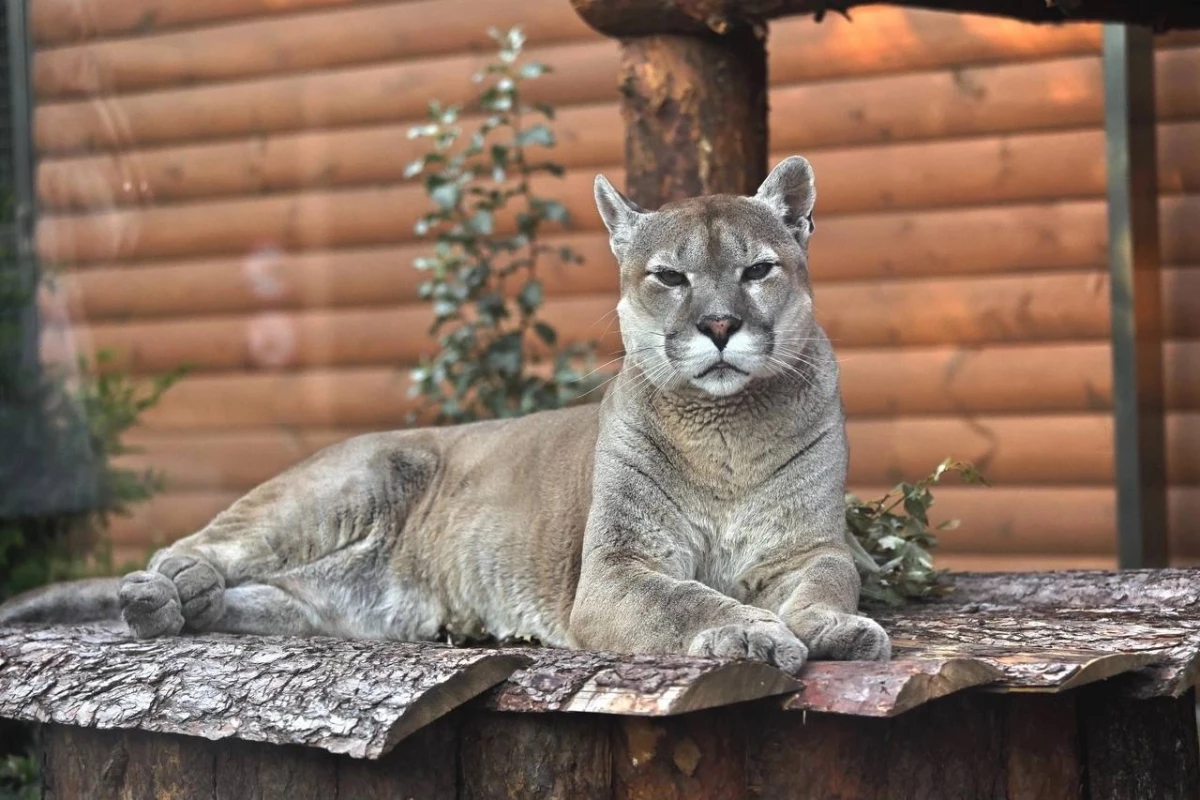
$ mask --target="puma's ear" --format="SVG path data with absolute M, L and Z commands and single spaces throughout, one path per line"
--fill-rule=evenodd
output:
M 801 242 L 814 230 L 812 215 L 816 197 L 814 173 L 810 163 L 802 156 L 791 156 L 778 164 L 767 177 L 754 197 L 770 206 Z
M 610 246 L 614 254 L 619 260 L 632 239 L 633 233 L 638 223 L 648 213 L 619 192 L 603 175 L 597 175 L 594 187 L 595 198 L 599 212 L 610 234 Z

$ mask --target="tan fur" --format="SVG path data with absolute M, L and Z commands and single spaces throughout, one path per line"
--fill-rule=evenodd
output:
M 120 587 L 121 613 L 137 636 L 154 636 L 192 630 L 426 639 L 526 636 L 554 646 L 582 646 L 630 652 L 686 652 L 761 659 L 796 672 L 807 658 L 888 658 L 889 643 L 880 626 L 856 613 L 859 583 L 846 543 L 842 503 L 847 457 L 836 366 L 829 343 L 813 317 L 807 258 L 814 190 L 808 162 L 794 157 L 779 165 L 754 198 L 708 196 L 645 213 L 598 177 L 596 198 L 621 269 L 620 319 L 628 356 L 603 404 L 472 425 L 367 435 L 330 447 L 250 492 L 201 531 L 157 553 L 146 570 L 126 576 Z M 20 618 L 20 603 L 0 608 L 0 620 Z

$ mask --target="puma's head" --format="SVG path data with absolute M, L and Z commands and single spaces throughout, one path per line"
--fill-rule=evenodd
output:
M 815 198 L 813 170 L 805 158 L 793 156 L 778 164 L 753 197 L 714 195 L 670 204 L 653 213 L 640 208 L 614 188 L 604 176 L 597 176 L 595 187 L 597 205 L 610 234 L 610 243 L 621 269 L 621 298 L 618 309 L 626 354 L 657 388 L 676 390 L 690 386 L 717 397 L 737 393 L 753 380 L 793 370 L 815 329 L 807 264 L 807 244 L 813 229 L 811 215 Z

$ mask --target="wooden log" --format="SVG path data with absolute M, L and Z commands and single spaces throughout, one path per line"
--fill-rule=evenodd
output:
M 888 721 L 826 714 L 789 715 L 764 719 L 749 749 L 753 797 L 775 800 L 799 800 L 812 797 L 857 798 L 864 800 L 911 800 L 1005 797 L 1006 770 L 1003 731 L 1003 700 L 976 694 L 963 694 L 944 698 Z
M 308 192 L 120 210 L 97 214 L 44 216 L 39 222 L 36 236 L 39 255 L 57 262 L 81 262 L 229 254 L 274 247 L 288 250 L 344 246 L 389 244 L 414 240 L 413 225 L 430 203 L 419 186 L 403 186 Z M 1079 136 L 1079 150 L 1087 150 L 1090 135 L 1037 134 L 1001 141 L 908 145 L 813 155 L 814 166 L 826 190 L 819 210 L 835 215 L 942 207 L 971 203 L 982 204 L 994 196 L 1023 201 L 1091 198 L 1103 191 L 1103 177 L 1093 161 L 1070 155 Z M 539 181 L 537 189 L 561 199 L 579 230 L 597 230 L 600 225 L 590 190 L 596 169 L 570 171 L 564 179 Z M 1163 180 L 1168 187 L 1184 190 L 1200 183 L 1200 156 L 1166 163 Z M 1200 201 L 1187 195 L 1164 207 L 1164 238 L 1170 240 L 1176 221 L 1171 212 L 1195 207 Z M 1057 172 L 1045 153 L 1057 153 L 1080 169 L 1076 175 Z M 1196 122 L 1163 134 L 1165 145 L 1181 142 Z M 813 271 L 820 272 L 818 241 L 830 244 L 825 227 L 814 239 Z M 974 171 L 959 172 L 968 156 L 983 161 Z M 905 179 L 907 169 L 925 176 L 919 185 Z M 855 176 L 877 171 L 879 181 L 863 182 Z M 622 180 L 619 169 L 603 169 L 611 180 Z M 893 254 L 903 242 L 892 241 Z M 864 231 L 859 227 L 853 234 L 862 239 Z M 911 242 L 914 230 L 902 238 Z
M 966 420 L 950 417 L 875 419 L 850 419 L 847 428 L 852 456 L 849 475 L 850 485 L 878 487 L 920 478 L 948 455 L 978 465 L 993 486 L 1107 486 L 1112 480 L 1111 418 L 1106 414 L 1040 415 L 1036 416 L 986 416 Z M 172 490 L 247 490 L 325 446 L 360 433 L 363 429 L 256 428 L 230 431 L 131 431 L 123 440 L 139 452 L 119 458 L 119 465 L 133 469 L 155 468 L 164 472 Z M 1200 485 L 1200 414 L 1182 413 L 1168 416 L 1168 472 L 1172 485 Z
M 180 257 L 241 253 L 273 255 L 277 250 L 300 250 L 348 245 L 382 245 L 415 240 L 414 224 L 433 206 L 420 185 L 408 185 L 275 195 L 133 209 L 90 215 L 42 217 L 35 233 L 39 255 L 57 262 L 106 261 L 155 257 Z M 561 180 L 550 178 L 535 182 L 535 191 L 561 199 L 578 228 L 596 230 L 600 224 L 592 193 L 593 172 L 574 171 Z M 513 230 L 513 211 L 496 219 L 497 230 Z
M 98 36 L 131 35 L 201 23 L 212 23 L 242 18 L 321 8 L 352 5 L 358 0 L 287 0 L 283 3 L 273 0 L 216 0 L 199 5 L 180 0 L 119 0 L 115 2 L 78 2 L 74 0 L 38 0 L 30 5 L 30 24 L 34 42 L 41 46 L 79 41 Z
M 505 28 L 518 21 L 535 44 L 594 36 L 565 4 L 534 8 L 514 2 L 482 3 L 477 0 L 437 1 L 437 14 L 422 13 L 418 0 L 408 0 L 401 7 L 342 7 L 295 16 L 276 16 L 213 28 L 145 35 L 120 41 L 95 41 L 115 32 L 98 29 L 121 21 L 120 9 L 106 9 L 106 15 L 93 15 L 90 32 L 66 41 L 82 42 L 37 53 L 33 71 L 39 97 L 53 99 L 94 91 L 95 78 L 85 78 L 84 72 L 103 75 L 102 88 L 116 93 L 305 69 L 328 68 L 390 58 L 408 58 L 491 46 L 482 36 L 488 22 Z M 853 25 L 838 17 L 817 25 L 806 19 L 781 19 L 772 24 L 772 35 L 789 46 L 774 56 L 771 66 L 772 82 L 827 79 L 866 74 L 905 72 L 960 64 L 1045 59 L 1061 55 L 1100 52 L 1099 30 L 1088 25 L 1055 30 L 1034 30 L 1006 20 L 974 20 L 971 24 L 920 10 L 869 8 L 856 13 Z M 203 55 L 216 47 L 229 54 L 227 66 Z M 1182 46 L 1196 39 L 1178 35 L 1159 46 Z M 329 30 L 342 30 L 348 39 L 360 42 L 360 48 L 350 48 Z M 423 16 L 439 24 L 413 35 Z M 380 41 L 381 29 L 404 38 L 391 42 Z M 885 52 L 873 45 L 883 40 L 894 42 Z M 43 0 L 39 5 L 60 4 L 60 0 Z M 70 13 L 80 14 L 80 5 L 74 4 Z M 396 29 L 402 11 L 405 25 Z
M 1003 711 L 1007 752 L 1007 797 L 1011 800 L 1077 800 L 1082 793 L 1082 766 L 1079 753 L 1077 712 L 1074 692 L 1061 696 L 1018 694 L 1006 698 Z
M 35 111 L 35 144 L 40 154 L 109 150 L 182 141 L 205 141 L 220 137 L 424 118 L 429 98 L 436 97 L 446 104 L 467 103 L 479 90 L 469 77 L 494 58 L 490 53 L 436 57 L 412 63 L 385 63 L 329 72 L 290 75 L 125 96 L 40 105 Z M 618 65 L 615 45 L 604 41 L 584 44 L 564 44 L 529 50 L 529 57 L 549 64 L 555 70 L 529 86 L 528 99 L 556 104 L 610 102 L 617 98 L 612 76 Z
M 999 346 L 980 349 L 941 348 L 894 350 L 858 350 L 841 354 L 841 381 L 850 416 L 1068 412 L 1103 411 L 1110 407 L 1106 349 L 1100 344 L 1075 345 Z M 408 387 L 407 370 L 371 367 L 336 370 L 318 369 L 292 373 L 196 375 L 178 384 L 143 420 L 151 428 L 210 427 L 242 428 L 278 424 L 338 427 L 399 423 L 413 406 L 404 397 Z M 1184 410 L 1200 408 L 1200 387 L 1192 388 L 1191 379 L 1197 368 L 1192 342 L 1168 343 L 1168 396 L 1171 409 Z M 230 402 L 221 401 L 221 396 L 238 398 Z
M 466 800 L 490 800 L 499 796 L 541 798 L 549 800 L 609 800 L 612 796 L 612 756 L 609 738 L 609 724 L 607 718 L 594 716 L 552 717 L 547 715 L 486 713 L 466 716 L 461 740 L 461 799 Z
M 392 800 L 396 798 L 417 798 L 433 800 L 457 800 L 460 763 L 459 743 L 462 726 L 459 712 L 452 713 L 415 732 L 378 760 L 338 758 L 336 792 L 324 796 L 360 800 Z
M 271 745 L 261 743 L 238 742 L 233 746 L 213 745 L 213 778 L 212 788 L 214 800 L 240 800 L 246 798 L 257 800 L 325 800 L 330 797 L 336 797 L 339 790 L 339 764 L 332 754 L 308 747 Z M 436 722 L 428 728 L 419 731 L 408 739 L 403 751 L 410 751 L 417 742 L 424 739 L 426 731 L 441 728 Z M 147 737 L 150 742 L 174 741 L 176 737 L 168 737 L 160 734 Z M 185 746 L 198 749 L 203 746 L 195 738 L 182 741 Z M 66 726 L 48 726 L 52 736 L 61 736 Z M 122 731 L 121 736 L 128 737 L 146 734 Z M 94 742 L 97 737 L 93 736 L 88 739 Z
M 844 663 L 823 661 L 810 663 L 804 670 L 804 686 L 800 691 L 785 698 L 782 705 L 786 710 L 849 715 L 859 717 L 893 717 L 925 703 L 965 689 L 993 683 L 1003 675 L 999 669 L 980 660 L 968 658 L 928 659 L 893 660 L 884 665 L 865 662 Z
M 507 712 L 533 712 L 560 711 L 658 717 L 678 715 L 765 698 L 797 690 L 801 685 L 795 679 L 760 662 L 746 661 L 733 662 L 691 657 L 628 655 L 558 650 L 516 650 L 518 654 L 531 654 L 534 660 L 483 699 L 487 708 Z
M 1197 741 L 1194 693 L 1190 692 L 1182 698 L 1163 698 L 1140 700 L 1114 697 L 1102 687 L 1097 687 L 1079 696 L 1080 731 L 1085 759 L 1086 796 L 1090 798 L 1115 798 L 1151 797 L 1167 800 L 1194 798 L 1200 781 L 1200 745 Z
M 816 149 L 1099 125 L 1103 102 L 1099 60 L 1089 57 L 1042 63 L 968 68 L 952 72 L 924 73 L 777 87 L 769 93 L 775 152 L 807 152 Z M 113 206 L 326 186 L 402 181 L 404 168 L 426 144 L 406 137 L 408 124 L 385 125 L 283 133 L 267 136 L 89 156 L 41 160 L 38 166 L 38 196 L 51 209 L 108 208 Z M 619 163 L 623 157 L 618 108 L 607 105 L 566 106 L 553 126 L 560 141 L 553 158 L 568 168 Z M 1200 66 L 1190 50 L 1167 50 L 1157 58 L 1160 119 L 1167 121 L 1195 118 L 1200 112 L 1200 105 L 1191 89 L 1200 79 Z M 1164 143 L 1164 160 L 1172 157 L 1171 147 Z M 804 126 L 785 124 L 803 117 Z
M 646 36 L 623 41 L 620 66 L 621 108 L 625 126 L 626 185 L 631 199 L 653 210 L 669 202 L 714 193 L 752 194 L 767 175 L 767 80 L 764 32 L 747 27 L 736 28 L 721 36 Z
M 278 135 L 42 161 L 37 168 L 38 195 L 48 206 L 60 209 L 109 209 L 113 207 L 317 188 L 371 185 L 408 182 L 403 173 L 409 162 L 428 151 L 428 140 L 407 138 L 410 123 L 283 133 Z M 621 160 L 619 113 L 615 104 L 568 107 L 557 115 L 554 128 L 559 144 L 551 154 L 555 161 L 568 168 L 611 165 Z M 470 117 L 461 124 L 469 131 L 479 119 Z
M 747 797 L 745 768 L 746 746 L 741 716 L 729 710 L 714 710 L 680 719 L 653 720 L 622 718 L 616 724 L 613 752 L 613 800 L 638 800 L 643 797 L 666 800 L 736 800 Z
M 41 310 L 44 315 L 94 321 L 326 307 L 356 307 L 409 303 L 418 300 L 418 288 L 427 276 L 413 267 L 414 258 L 430 255 L 430 245 L 424 242 L 405 246 L 291 253 L 268 249 L 242 257 L 88 268 L 58 275 L 51 289 L 43 294 Z M 539 268 L 548 296 L 616 292 L 618 273 L 605 235 L 586 232 L 551 235 L 543 241 L 554 248 L 568 246 L 585 259 L 584 267 L 564 264 L 549 254 Z
M 887 739 L 890 725 L 888 721 L 835 714 L 815 714 L 784 713 L 761 718 L 748 732 L 751 738 L 747 745 L 747 770 L 751 791 L 749 796 L 761 800 L 806 800 L 817 797 L 862 800 L 892 800 L 887 793 L 886 766 Z
M 889 798 L 920 800 L 1003 797 L 1006 784 L 1006 766 L 1003 739 L 1003 707 L 1001 699 L 975 693 L 953 695 L 897 718 L 889 732 L 885 760 Z
M 230 737 L 280 744 L 303 744 L 358 758 L 379 758 L 402 739 L 499 682 L 528 660 L 519 654 L 402 643 L 375 643 L 324 638 L 250 637 L 216 634 L 139 641 L 102 627 L 10 629 L 0 635 L 0 716 L 19 720 L 192 735 L 215 739 Z
M 1005 554 L 939 553 L 936 558 L 938 568 L 956 571 L 973 571 L 1022 573 L 1061 570 L 1116 570 L 1117 564 L 1114 545 L 1113 552 L 1105 556 L 1074 555 L 1068 554 Z
M 69 800 L 74 797 L 98 800 L 153 800 L 164 797 L 185 799 L 213 797 L 221 779 L 216 773 L 212 746 L 202 740 L 189 737 L 159 735 L 142 731 L 97 732 L 61 725 L 49 726 L 44 741 L 44 797 L 48 800 Z M 319 781 L 323 777 L 292 762 L 281 770 L 288 777 L 303 775 L 305 780 Z M 336 784 L 326 781 L 311 784 L 318 789 L 336 789 Z M 231 797 L 223 791 L 218 797 Z
M 850 360 L 859 348 L 952 345 L 967 346 L 1033 342 L 1099 340 L 1107 337 L 1107 279 L 1097 272 L 1033 277 L 839 284 L 818 288 L 820 305 L 818 316 L 839 352 Z M 437 350 L 429 334 L 433 313 L 424 302 L 398 306 L 288 313 L 271 310 L 239 316 L 189 316 L 185 318 L 78 326 L 75 332 L 97 350 L 113 350 L 112 367 L 137 374 L 158 373 L 186 363 L 195 371 L 414 363 Z M 602 363 L 620 354 L 622 345 L 614 312 L 617 297 L 614 291 L 596 295 L 551 296 L 542 313 L 568 343 L 594 342 Z M 1167 272 L 1164 287 L 1168 335 L 1193 338 L 1200 333 L 1200 269 Z M 49 331 L 41 352 L 48 361 L 63 360 L 55 349 L 72 341 L 56 326 Z
M 298 314 L 267 312 L 249 316 L 197 318 L 90 327 L 87 334 L 96 350 L 112 349 L 115 357 L 108 367 L 138 374 L 160 373 L 186 363 L 196 372 L 302 368 L 323 366 L 410 365 L 437 352 L 437 342 L 429 335 L 434 315 L 428 304 L 414 304 L 401 307 L 342 311 L 311 311 Z M 552 298 L 540 312 L 543 319 L 558 331 L 562 344 L 593 343 L 600 364 L 620 355 L 622 346 L 615 318 L 616 297 L 608 295 Z M 54 352 L 57 333 L 42 348 L 43 358 L 60 362 L 62 354 Z
M 1173 670 L 1176 677 L 1195 679 L 1193 670 L 1200 653 L 1200 622 L 1194 615 L 1171 610 L 1127 606 L 1101 608 L 1085 607 L 1009 605 L 1005 606 L 968 601 L 969 594 L 940 603 L 872 614 L 889 631 L 897 657 L 967 658 L 981 661 L 1000 671 L 992 689 L 1059 693 L 1153 666 L 1143 678 L 1156 688 L 1139 692 L 1147 696 L 1177 696 L 1192 684 L 1177 680 L 1158 681 L 1155 670 Z M 1127 680 L 1123 687 L 1131 695 L 1138 684 Z
M 68 324 L 71 318 L 94 320 L 283 309 L 319 306 L 353 306 L 410 302 L 423 275 L 410 267 L 414 258 L 428 253 L 428 243 L 409 245 L 290 253 L 266 246 L 243 256 L 172 261 L 124 262 L 73 269 L 58 276 L 51 290 L 43 295 L 42 312 L 48 317 Z M 1103 204 L 1089 201 L 915 214 L 890 214 L 823 220 L 821 234 L 813 240 L 812 263 L 821 313 L 835 302 L 825 302 L 825 287 L 838 280 L 885 280 L 890 277 L 916 278 L 934 275 L 984 275 L 1018 268 L 1028 272 L 1102 267 L 1105 249 Z M 583 231 L 547 237 L 547 244 L 571 246 L 585 257 L 585 268 L 550 266 L 546 276 L 548 294 L 616 291 L 616 272 L 604 233 Z M 1200 238 L 1184 227 L 1181 213 L 1170 256 L 1178 261 L 1189 254 L 1200 258 Z M 1167 198 L 1163 207 L 1171 208 L 1176 202 Z
M 803 83 L 777 86 L 770 93 L 772 150 L 806 152 L 812 149 L 1055 129 L 1078 129 L 1100 125 L 1103 113 L 1103 90 L 1099 59 L 1089 56 L 1053 60 L 964 67 L 934 72 L 900 73 L 831 82 L 812 82 L 808 76 L 802 76 Z M 1160 122 L 1194 119 L 1199 108 L 1192 88 L 1200 77 L 1193 49 L 1160 50 L 1156 59 L 1157 104 Z
M 843 20 L 827 20 L 824 25 L 812 25 L 811 20 L 783 20 L 772 26 L 775 39 L 790 45 L 774 54 L 770 67 L 772 85 L 1099 52 L 1099 30 L 1084 26 L 1041 32 L 1001 20 L 972 20 L 970 24 L 937 14 L 889 8 L 866 9 L 857 14 L 852 26 Z M 228 116 L 240 107 L 244 118 L 254 120 L 241 128 L 242 133 L 256 133 L 290 128 L 271 127 L 272 120 L 286 121 L 268 107 L 256 117 L 245 116 L 260 106 L 264 98 L 275 98 L 276 102 L 296 102 L 295 78 L 267 81 L 262 91 L 247 91 L 244 87 L 195 88 L 106 102 L 107 114 L 88 110 L 87 103 L 44 108 L 42 113 L 51 113 L 38 147 L 42 150 L 110 147 L 125 142 L 175 141 L 231 134 Z M 475 67 L 468 59 L 445 59 L 440 71 L 447 71 L 446 79 L 426 89 L 438 71 L 401 65 L 381 74 L 407 70 L 423 89 L 419 100 L 396 108 L 396 99 L 371 97 L 371 120 L 413 119 L 424 114 L 424 99 L 431 95 L 451 101 L 466 88 L 465 78 Z M 606 41 L 574 49 L 589 51 L 576 68 L 573 61 L 559 61 L 558 70 L 574 70 L 570 94 L 564 96 L 571 103 L 596 102 L 615 98 L 612 83 L 589 80 L 616 68 L 617 48 Z M 322 98 L 336 97 L 355 81 L 338 77 L 337 71 L 314 79 L 304 99 L 310 124 L 344 125 L 362 121 Z M 114 60 L 102 60 L 94 68 L 103 78 L 103 85 L 121 92 L 125 88 L 122 68 Z M 193 69 L 211 71 L 224 69 L 204 54 L 210 51 L 198 46 L 184 51 L 195 55 Z M 269 70 L 319 57 L 320 50 L 305 48 L 302 55 L 289 50 L 289 60 L 271 63 Z M 169 121 L 161 117 L 174 115 L 193 105 L 209 113 L 194 113 L 186 124 L 163 128 Z M 213 129 L 212 108 L 222 108 L 224 128 Z M 228 28 L 213 31 L 212 36 L 228 37 Z M 337 88 L 326 93 L 321 87 L 332 82 Z M 110 125 L 114 117 L 123 121 L 122 128 Z M 195 42 L 199 32 L 190 32 L 188 42 Z M 882 51 L 874 42 L 889 41 Z M 142 47 L 155 48 L 155 38 Z M 71 130 L 56 130 L 67 123 Z M 341 23 L 328 29 L 342 30 Z
M 1152 618 L 1166 608 L 1181 610 L 1185 619 L 1175 632 L 1177 639 L 1161 641 L 1157 649 L 1161 661 L 1140 672 L 1130 687 L 1135 697 L 1180 697 L 1194 685 L 1200 672 L 1200 655 L 1190 650 L 1196 640 L 1193 612 L 1200 604 L 1195 570 L 1173 569 L 1123 571 L 1118 574 L 1090 571 L 1062 575 L 1036 574 L 1002 579 L 993 575 L 965 575 L 958 577 L 956 593 L 949 599 L 938 602 L 992 608 L 1042 608 L 1090 611 L 1115 608 L 1124 614 L 1138 613 L 1147 618 Z
M 495 44 L 486 32 L 491 26 L 504 31 L 518 24 L 531 42 L 542 45 L 598 38 L 565 3 L 529 4 L 520 0 L 481 2 L 477 0 L 408 0 L 401 2 L 354 5 L 326 3 L 334 8 L 299 14 L 252 17 L 239 24 L 197 28 L 154 35 L 154 31 L 173 27 L 158 17 L 152 22 L 168 24 L 140 30 L 136 38 L 94 41 L 35 53 L 32 78 L 39 98 L 45 100 L 183 86 L 306 70 L 321 70 L 387 60 L 405 60 L 494 49 Z M 107 2 L 100 22 L 111 24 L 111 11 Z M 221 59 L 210 57 L 220 51 Z

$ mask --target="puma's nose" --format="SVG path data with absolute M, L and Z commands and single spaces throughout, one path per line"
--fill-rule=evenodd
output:
M 741 328 L 742 320 L 733 316 L 727 316 L 710 315 L 704 317 L 698 322 L 697 327 L 701 333 L 710 338 L 720 351 L 724 350 L 731 336 Z

